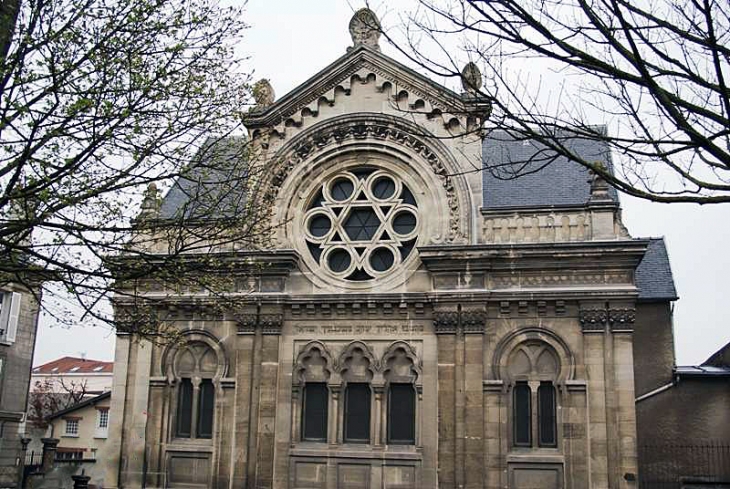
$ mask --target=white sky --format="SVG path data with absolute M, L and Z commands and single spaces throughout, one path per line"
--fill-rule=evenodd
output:
M 730 240 L 730 205 L 706 206 L 650 203 L 622 195 L 624 221 L 633 237 L 665 237 L 676 284 L 680 298 L 675 304 L 675 341 L 678 365 L 698 364 L 730 340 L 730 330 L 724 317 L 724 303 L 730 279 L 730 255 L 724 247 Z M 354 10 L 362 7 L 364 2 L 353 0 L 251 0 L 247 7 L 246 21 L 251 26 L 240 48 L 242 54 L 250 56 L 249 64 L 255 72 L 254 79 L 269 78 L 279 98 L 342 55 L 351 43 L 347 26 Z M 81 325 L 67 330 L 44 320 L 40 325 L 34 364 L 38 365 L 66 355 L 77 356 L 84 354 L 90 359 L 113 360 L 114 334 L 106 327 Z M 411 0 L 377 1 L 372 5 L 385 28 L 397 25 L 405 7 L 411 4 Z M 393 49 L 381 42 L 384 53 L 394 57 Z

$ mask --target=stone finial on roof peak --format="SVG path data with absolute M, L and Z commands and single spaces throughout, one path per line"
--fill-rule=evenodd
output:
M 353 41 L 353 45 L 348 51 L 361 45 L 365 45 L 377 51 L 380 51 L 379 40 L 381 33 L 381 25 L 375 13 L 371 10 L 367 8 L 362 8 L 353 15 L 349 24 L 349 30 Z
M 272 105 L 275 100 L 275 92 L 271 84 L 268 79 L 264 78 L 255 83 L 252 88 L 253 96 L 257 107 L 267 107 Z
M 468 62 L 464 67 L 461 73 L 462 87 L 467 93 L 475 94 L 482 88 L 482 75 L 477 65 L 472 62 Z

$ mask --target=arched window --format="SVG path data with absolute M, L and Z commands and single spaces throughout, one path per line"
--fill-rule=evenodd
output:
M 517 447 L 536 447 L 552 448 L 557 447 L 557 399 L 555 383 L 560 371 L 560 363 L 557 355 L 551 346 L 541 341 L 527 341 L 517 346 L 511 353 L 508 363 L 508 374 L 514 382 L 512 389 L 512 423 L 513 445 Z
M 304 441 L 327 442 L 328 433 L 330 393 L 327 383 L 330 376 L 330 364 L 329 355 L 321 344 L 315 342 L 307 346 L 303 352 L 299 355 L 297 373 L 302 396 L 300 419 L 301 427 L 300 438 Z
M 372 398 L 371 383 L 373 376 L 373 356 L 367 346 L 360 342 L 354 342 L 346 348 L 340 359 L 341 369 L 341 377 L 345 384 L 344 394 L 343 437 L 344 441 L 350 443 L 371 443 L 371 424 Z
M 175 375 L 177 379 L 177 387 L 175 436 L 179 438 L 189 438 L 210 439 L 213 435 L 215 399 L 215 390 L 214 379 L 219 368 L 219 364 L 216 352 L 207 344 L 200 342 L 193 342 L 176 352 L 174 365 Z
M 416 443 L 417 394 L 415 383 L 418 377 L 418 372 L 415 362 L 415 356 L 408 346 L 404 344 L 395 344 L 385 356 L 384 376 L 387 386 L 387 442 L 391 444 L 400 444 L 411 445 Z

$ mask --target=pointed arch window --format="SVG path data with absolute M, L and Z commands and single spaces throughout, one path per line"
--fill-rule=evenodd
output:
M 554 349 L 542 341 L 528 341 L 517 346 L 510 356 L 508 367 L 510 377 L 514 380 L 512 391 L 512 427 L 513 447 L 527 447 L 556 448 L 558 444 L 557 421 L 557 395 L 555 381 L 560 370 L 560 363 Z
M 206 344 L 199 342 L 195 342 L 178 351 L 175 360 L 175 371 L 177 379 L 175 434 L 176 438 L 186 438 L 209 439 L 213 437 L 215 402 L 215 389 L 214 378 L 218 369 L 218 360 L 216 352 Z

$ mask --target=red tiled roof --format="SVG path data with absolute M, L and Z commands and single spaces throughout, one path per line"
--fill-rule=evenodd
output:
M 32 368 L 32 374 L 57 374 L 72 373 L 79 374 L 88 373 L 113 373 L 113 362 L 109 362 L 73 357 L 63 357 L 54 361 Z

